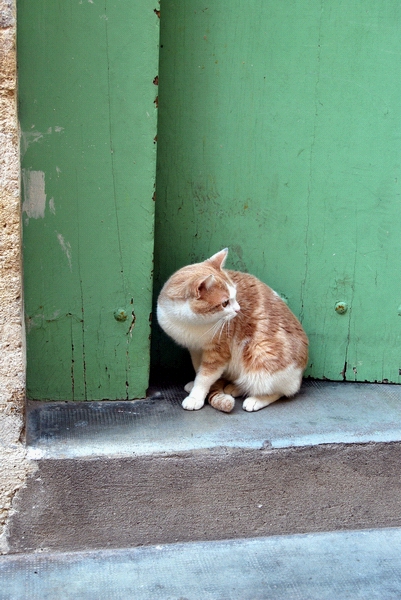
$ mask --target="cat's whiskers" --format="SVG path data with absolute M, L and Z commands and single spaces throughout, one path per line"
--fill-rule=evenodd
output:
M 224 317 L 220 320 L 222 320 L 222 323 L 220 329 L 219 338 L 218 342 L 220 343 L 221 339 L 221 336 L 223 332 L 225 326 L 227 322 L 227 321 Z
M 211 338 L 212 341 L 213 339 L 218 332 L 220 327 L 220 323 L 221 319 L 215 323 L 200 336 L 200 340 L 201 339 L 209 333 L 215 329 L 216 329 Z
M 222 331 L 224 327 L 224 318 L 221 318 L 218 322 L 218 327 L 213 337 L 219 333 L 218 343 L 220 343 Z
M 223 322 L 220 329 L 219 340 L 218 340 L 220 344 L 221 337 L 223 333 L 225 328 L 226 328 L 226 337 L 229 337 L 230 334 L 230 330 L 231 318 L 224 317 L 222 318 Z

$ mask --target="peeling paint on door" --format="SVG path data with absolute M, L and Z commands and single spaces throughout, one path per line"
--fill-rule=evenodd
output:
M 27 169 L 22 169 L 22 176 L 24 199 L 22 206 L 22 212 L 25 213 L 27 217 L 36 219 L 40 218 L 44 218 L 45 214 L 46 201 L 45 184 L 45 173 L 42 171 L 35 171 Z
M 71 272 L 72 270 L 72 262 L 71 249 L 71 245 L 70 243 L 65 241 L 62 235 L 62 234 L 56 232 L 57 238 L 59 242 L 61 247 L 67 258 L 70 270 Z

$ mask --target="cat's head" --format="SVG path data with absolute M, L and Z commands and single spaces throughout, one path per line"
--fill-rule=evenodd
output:
M 215 322 L 221 319 L 230 320 L 238 314 L 240 307 L 236 299 L 236 287 L 223 267 L 228 253 L 228 249 L 223 249 L 205 261 L 184 267 L 171 276 L 162 290 L 161 297 L 165 297 L 175 304 L 176 310 L 180 310 L 180 316 L 184 320 L 203 322 Z

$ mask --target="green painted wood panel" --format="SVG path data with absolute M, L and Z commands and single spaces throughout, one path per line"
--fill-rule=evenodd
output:
M 181 2 L 162 0 L 156 226 L 156 292 L 172 271 L 192 261 L 200 260 L 227 245 L 230 249 L 229 266 L 254 273 L 286 297 L 292 310 L 300 317 L 310 339 L 310 363 L 306 373 L 317 378 L 400 382 L 401 361 L 401 202 L 401 4 L 393 0 L 381 4 L 373 0 L 293 0 L 285 3 L 272 0 L 233 0 L 229 5 L 221 0 L 209 4 L 195 0 Z M 156 330 L 153 364 L 171 367 L 181 358 Z M 337 313 L 334 306 L 341 301 L 349 306 L 344 314 Z
M 25 303 L 27 342 L 27 390 L 29 398 L 87 400 L 143 397 L 148 383 L 153 244 L 156 112 L 154 79 L 158 68 L 158 39 L 159 21 L 149 0 L 76 0 L 72 1 L 18 0 L 18 38 L 19 106 L 21 129 Z

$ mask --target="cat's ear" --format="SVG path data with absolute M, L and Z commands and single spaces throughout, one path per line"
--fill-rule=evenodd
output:
M 205 278 L 197 282 L 196 293 L 197 298 L 201 298 L 203 293 L 204 292 L 210 289 L 210 287 L 213 285 L 214 279 L 213 273 Z
M 208 259 L 207 262 L 211 262 L 215 268 L 219 269 L 223 269 L 228 253 L 228 248 L 225 248 Z

